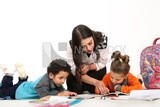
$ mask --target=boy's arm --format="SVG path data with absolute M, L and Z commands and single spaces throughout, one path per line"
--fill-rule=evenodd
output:
M 53 83 L 51 83 L 53 82 L 48 80 L 46 74 L 37 84 L 35 87 L 36 92 L 38 93 L 39 97 L 43 97 L 49 95 L 57 95 L 60 91 L 64 91 L 65 89 L 64 90 L 63 86 L 57 87 L 55 87 Z

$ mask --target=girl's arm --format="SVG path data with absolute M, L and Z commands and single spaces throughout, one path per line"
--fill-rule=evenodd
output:
M 130 93 L 131 90 L 140 90 L 144 89 L 144 88 L 140 82 L 138 80 L 138 78 L 137 78 L 133 75 L 130 73 L 128 75 L 128 85 L 124 86 L 126 85 L 123 86 L 122 84 L 121 88 L 121 92 L 128 93 Z

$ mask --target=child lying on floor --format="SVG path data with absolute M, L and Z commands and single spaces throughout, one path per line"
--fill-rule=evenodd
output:
M 19 82 L 13 85 L 13 77 L 15 70 L 13 71 L 9 70 L 8 68 L 3 65 L 0 66 L 4 73 L 5 74 L 2 80 L 0 88 L 0 97 L 3 98 L 9 96 L 13 99 L 31 99 L 36 98 L 47 99 L 52 95 L 64 96 L 77 95 L 76 93 L 65 90 L 62 85 L 65 81 L 71 71 L 69 64 L 65 61 L 60 59 L 55 59 L 57 60 L 53 60 L 47 68 L 47 73 L 35 81 L 27 81 L 28 77 L 22 65 L 20 64 L 15 64 L 15 68 L 19 75 Z
M 102 80 L 102 83 L 103 81 L 105 85 L 108 89 L 108 92 L 105 93 L 113 92 L 118 91 L 125 93 L 130 93 L 131 90 L 140 90 L 144 89 L 142 85 L 139 81 L 138 78 L 137 78 L 130 72 L 129 57 L 128 55 L 121 55 L 121 52 L 119 51 L 115 51 L 114 53 L 113 51 L 112 57 L 111 55 L 112 60 L 110 68 L 110 72 L 105 75 Z M 97 89 L 96 88 L 96 93 L 99 94 L 103 94 Z

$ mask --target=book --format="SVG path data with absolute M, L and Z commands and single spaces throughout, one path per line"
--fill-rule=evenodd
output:
M 80 99 L 81 100 L 92 99 L 96 97 L 100 97 L 102 95 L 94 94 L 79 94 L 76 96 L 69 96 L 70 99 Z
M 160 89 L 147 89 L 145 90 L 132 90 L 130 93 L 130 97 L 133 99 L 137 99 L 148 100 L 152 101 L 155 100 L 160 99 Z
M 119 91 L 114 91 L 116 92 L 111 92 L 102 96 L 103 97 L 114 97 L 112 96 L 117 97 L 121 95 L 128 95 L 128 93 L 124 93 Z
M 113 97 L 110 99 L 117 100 L 115 99 L 119 100 L 123 100 L 127 99 L 132 100 L 139 100 L 152 101 L 160 99 L 160 89 L 148 89 L 144 90 L 132 90 L 128 96 L 125 96 Z
M 50 104 L 48 105 L 39 105 L 34 107 L 69 107 L 69 105 L 67 104 Z
M 62 96 L 51 96 L 49 99 L 44 101 L 45 100 L 37 99 L 29 101 L 31 103 L 37 104 L 37 107 L 70 107 L 68 106 L 73 105 L 78 103 L 82 100 L 78 99 L 69 99 L 68 97 Z

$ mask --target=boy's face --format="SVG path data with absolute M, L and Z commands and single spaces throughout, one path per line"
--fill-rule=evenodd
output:
M 121 84 L 124 80 L 125 79 L 128 77 L 122 73 L 121 74 L 117 73 L 115 73 L 112 71 L 110 71 L 110 79 L 114 85 L 117 85 Z
M 61 71 L 59 73 L 55 75 L 51 73 L 49 75 L 50 79 L 54 82 L 55 85 L 59 87 L 59 86 L 63 85 L 67 78 L 69 74 L 67 73 L 69 72 Z

